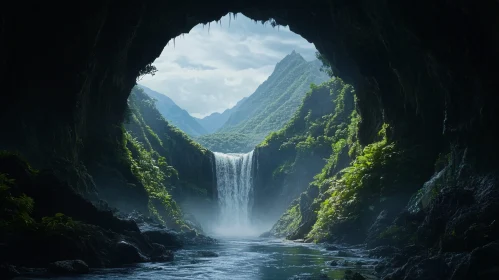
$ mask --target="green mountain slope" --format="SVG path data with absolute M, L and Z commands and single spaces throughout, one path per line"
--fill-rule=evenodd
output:
M 224 112 L 220 113 L 216 112 L 209 115 L 201 119 L 197 118 L 196 119 L 204 128 L 204 129 L 208 131 L 208 133 L 214 133 L 224 125 L 232 114 L 232 113 L 236 111 L 247 98 L 248 97 L 244 97 L 244 98 L 237 102 L 237 104 L 233 107 L 229 109 L 226 109 Z
M 162 209 L 180 211 L 176 207 L 176 202 L 185 211 L 195 214 L 189 206 L 190 204 L 203 205 L 204 214 L 210 213 L 212 201 L 216 194 L 216 180 L 212 169 L 214 157 L 212 153 L 190 139 L 187 135 L 167 122 L 155 107 L 155 101 L 136 85 L 133 89 L 129 98 L 129 121 L 124 125 L 125 131 L 125 144 L 132 162 L 132 171 L 136 177 L 140 179 L 151 196 L 156 198 L 157 202 L 150 205 L 160 218 L 172 216 L 180 218 L 180 213 L 165 213 Z M 158 203 L 166 204 L 166 207 L 157 207 Z M 172 228 L 176 225 L 169 224 Z
M 147 95 L 156 100 L 155 104 L 156 107 L 163 117 L 173 125 L 180 129 L 187 134 L 192 137 L 203 135 L 209 132 L 193 117 L 185 110 L 176 105 L 174 101 L 165 95 L 150 89 L 142 85 L 139 85 L 144 91 Z
M 299 109 L 291 120 L 281 130 L 272 133 L 256 148 L 255 153 L 258 166 L 255 178 L 255 204 L 253 208 L 253 212 L 256 218 L 264 223 L 272 222 L 278 219 L 293 200 L 305 191 L 316 175 L 324 168 L 329 168 L 328 174 L 336 173 L 340 169 L 346 167 L 350 161 L 348 153 L 347 144 L 351 146 L 355 143 L 355 125 L 358 119 L 355 109 L 353 86 L 344 84 L 342 80 L 334 78 L 318 86 L 313 86 L 304 99 Z M 273 234 L 282 237 L 292 233 L 301 224 L 285 216 L 274 229 Z M 293 213 L 301 213 L 296 209 L 292 209 Z M 292 206 L 296 206 L 299 200 L 296 200 Z
M 266 81 L 260 85 L 254 93 L 232 113 L 227 121 L 216 133 L 202 136 L 197 139 L 202 145 L 213 151 L 228 152 L 249 152 L 271 132 L 278 130 L 285 125 L 297 110 L 311 83 L 320 84 L 330 78 L 320 70 L 322 64 L 317 60 L 308 62 L 299 54 L 294 51 L 277 64 L 274 71 Z M 230 139 L 238 138 L 237 145 L 228 145 Z

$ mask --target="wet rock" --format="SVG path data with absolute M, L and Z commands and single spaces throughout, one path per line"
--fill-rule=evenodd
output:
M 368 256 L 371 257 L 389 257 L 399 252 L 400 252 L 400 250 L 392 246 L 379 246 L 375 248 L 368 251 Z
M 181 234 L 180 233 L 180 237 L 182 241 L 185 245 L 207 245 L 216 244 L 218 241 L 215 239 L 198 233 L 193 237 L 186 237 L 185 235 Z
M 338 266 L 338 262 L 335 260 L 329 262 L 329 266 Z
M 144 234 L 151 242 L 160 244 L 164 246 L 168 249 L 173 250 L 179 249 L 183 247 L 184 243 L 181 239 L 178 233 L 174 232 L 175 231 L 161 230 L 153 230 L 151 231 L 147 231 L 143 232 L 143 236 Z
M 344 278 L 342 279 L 347 280 L 365 280 L 366 278 L 357 272 L 354 272 L 350 270 L 346 270 L 345 273 Z
M 11 279 L 20 275 L 19 271 L 14 266 L 6 264 L 2 264 L 4 265 L 0 265 L 0 279 Z
M 153 251 L 151 253 L 151 261 L 161 262 L 172 261 L 174 260 L 174 254 L 171 250 L 167 250 L 166 247 L 161 244 L 155 243 L 152 244 L 153 247 Z
M 88 266 L 84 261 L 80 260 L 66 260 L 64 261 L 57 261 L 49 264 L 48 269 L 47 267 L 48 272 L 56 274 L 85 274 L 89 272 L 89 268 Z
M 350 266 L 351 264 L 349 261 L 345 260 L 341 262 L 340 265 L 346 267 L 346 266 Z
M 338 251 L 337 256 L 340 257 L 359 257 L 353 253 L 354 252 L 346 251 Z
M 308 273 L 304 273 L 302 274 L 293 276 L 287 279 L 290 280 L 328 280 L 329 278 L 325 273 L 321 273 L 318 275 L 313 275 Z
M 202 257 L 218 257 L 219 255 L 217 253 L 210 251 L 197 251 L 197 254 Z
M 121 241 L 116 244 L 115 252 L 116 252 L 117 261 L 118 263 L 127 264 L 143 262 L 148 260 L 140 251 L 136 246 L 132 244 L 125 241 Z
M 493 242 L 486 245 L 476 249 L 472 251 L 468 258 L 462 259 L 461 264 L 457 268 L 453 275 L 452 280 L 474 279 L 481 280 L 486 280 L 499 279 L 499 242 Z
M 325 249 L 328 251 L 335 251 L 340 250 L 340 248 L 336 246 L 332 245 L 326 245 Z

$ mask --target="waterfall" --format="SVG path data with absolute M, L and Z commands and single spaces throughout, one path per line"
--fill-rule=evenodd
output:
M 219 211 L 218 223 L 219 231 L 226 233 L 241 233 L 250 229 L 250 211 L 252 195 L 252 185 L 253 151 L 245 154 L 227 154 L 214 152 L 215 158 Z

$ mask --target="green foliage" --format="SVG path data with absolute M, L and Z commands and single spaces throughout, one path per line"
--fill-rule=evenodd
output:
M 144 186 L 150 197 L 149 208 L 152 214 L 159 220 L 167 224 L 176 223 L 183 218 L 179 208 L 168 192 L 167 187 L 168 187 L 166 179 L 174 175 L 177 175 L 175 169 L 167 165 L 164 157 L 159 157 L 155 151 L 149 151 L 144 148 L 143 144 L 139 142 L 127 132 L 125 134 L 127 145 L 127 151 L 132 172 Z M 158 202 L 164 209 L 157 209 Z
M 210 158 L 212 154 L 177 128 L 169 124 L 156 109 L 154 100 L 145 94 L 144 90 L 139 87 L 134 87 L 129 98 L 129 109 L 131 114 L 130 123 L 124 124 L 123 135 L 123 148 L 125 152 L 125 160 L 135 176 L 143 185 L 149 196 L 149 210 L 152 215 L 170 227 L 177 229 L 188 228 L 182 219 L 182 213 L 180 208 L 174 200 L 173 195 L 184 192 L 193 192 L 201 196 L 207 197 L 207 186 L 198 184 L 205 178 L 198 176 L 201 168 L 211 168 Z M 208 163 L 208 167 L 201 165 Z
M 328 80 L 328 76 L 320 72 L 320 65 L 319 61 L 306 62 L 299 54 L 292 53 L 277 64 L 273 73 L 266 81 L 233 112 L 228 120 L 216 133 L 203 136 L 197 139 L 202 145 L 214 151 L 233 152 L 249 152 L 270 133 L 280 129 L 289 121 L 300 106 L 301 102 L 309 89 L 317 86 L 313 84 L 319 84 Z M 234 146 L 233 141 L 237 142 Z
M 34 224 L 34 220 L 31 216 L 34 206 L 34 202 L 32 198 L 25 195 L 26 194 L 13 195 L 10 188 L 14 185 L 15 181 L 9 178 L 6 174 L 0 173 L 0 205 L 2 206 L 0 209 L 0 229 L 5 230 L 9 228 L 23 228 L 28 227 Z
M 139 80 L 144 76 L 150 74 L 148 75 L 154 76 L 157 71 L 157 69 L 154 65 L 150 64 L 149 64 L 144 67 L 144 68 L 140 70 L 138 75 L 137 80 Z
M 70 217 L 67 216 L 62 213 L 57 213 L 52 217 L 43 217 L 41 222 L 40 224 L 42 228 L 45 232 L 52 233 L 63 233 L 63 232 L 75 230 L 79 223 L 75 221 Z
M 403 152 L 397 148 L 396 143 L 389 142 L 386 137 L 386 129 L 389 127 L 385 124 L 379 133 L 383 140 L 367 145 L 357 156 L 350 166 L 344 169 L 334 178 L 328 180 L 329 187 L 327 191 L 330 197 L 323 202 L 318 213 L 318 219 L 309 235 L 318 241 L 328 239 L 331 232 L 331 228 L 336 222 L 354 217 L 359 206 L 359 198 L 361 194 L 370 193 L 380 193 L 389 191 L 383 188 L 390 186 L 387 184 L 383 184 L 380 180 L 388 180 L 382 176 L 386 176 L 387 172 L 396 169 L 404 159 Z M 319 176 L 318 180 L 326 180 L 325 176 Z
M 289 178 L 287 185 L 298 180 L 303 180 L 304 175 L 309 176 L 304 182 L 300 182 L 302 192 L 312 180 L 321 192 L 328 190 L 330 177 L 349 164 L 350 160 L 348 150 L 352 151 L 351 156 L 355 157 L 359 145 L 357 139 L 357 129 L 360 118 L 355 110 L 355 89 L 338 78 L 333 78 L 320 85 L 313 85 L 306 95 L 300 108 L 283 129 L 268 135 L 258 147 L 262 153 L 271 153 L 276 157 L 280 159 L 274 168 L 272 179 L 276 181 L 280 178 Z M 297 223 L 288 217 L 282 216 L 278 223 Z M 310 174 L 304 174 L 303 170 L 310 172 Z M 273 182 L 273 186 L 280 182 Z M 317 208 L 320 202 L 316 202 Z
M 227 153 L 236 152 L 250 152 L 260 142 L 264 135 L 260 134 L 227 133 L 220 132 L 212 134 L 200 136 L 196 140 L 204 146 L 209 148 L 212 151 Z
M 300 225 L 302 218 L 300 213 L 298 200 L 295 200 L 292 204 L 282 216 L 272 229 L 273 234 L 280 236 L 286 236 L 292 233 L 297 230 Z

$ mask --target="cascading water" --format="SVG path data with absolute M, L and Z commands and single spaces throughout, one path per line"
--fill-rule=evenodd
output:
M 222 234 L 248 234 L 251 232 L 250 221 L 250 205 L 252 193 L 252 185 L 253 151 L 245 154 L 227 154 L 215 152 L 215 162 L 217 182 L 218 197 L 218 201 L 220 212 L 218 219 L 218 231 Z

